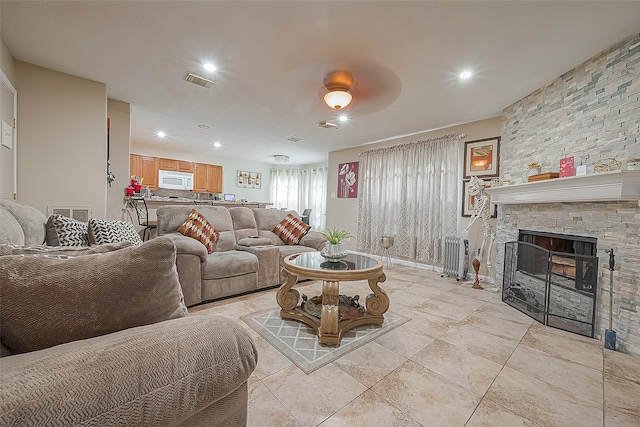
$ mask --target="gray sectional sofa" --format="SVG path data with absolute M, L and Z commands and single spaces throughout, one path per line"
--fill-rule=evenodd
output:
M 326 245 L 326 240 L 319 232 L 309 231 L 297 245 L 287 245 L 271 230 L 290 213 L 299 218 L 297 212 L 258 208 L 236 207 L 230 208 L 200 205 L 195 207 L 220 234 L 213 253 L 208 254 L 204 246 L 195 239 L 183 236 L 177 230 L 194 207 L 186 205 L 171 205 L 157 208 L 158 236 L 168 236 L 175 242 L 177 249 L 177 267 L 186 305 L 190 306 L 205 301 L 238 294 L 275 285 L 282 283 L 281 268 L 284 257 L 291 254 L 321 250 Z
M 247 382 L 257 363 L 257 351 L 248 333 L 237 323 L 225 318 L 208 315 L 189 316 L 184 303 L 176 269 L 176 246 L 170 238 L 157 238 L 139 245 L 126 242 L 83 248 L 57 247 L 28 247 L 44 243 L 46 217 L 35 208 L 12 201 L 0 199 L 0 339 L 0 426 L 39 425 L 45 426 L 80 425 L 110 426 L 114 425 L 147 426 L 241 426 L 247 423 L 248 391 Z

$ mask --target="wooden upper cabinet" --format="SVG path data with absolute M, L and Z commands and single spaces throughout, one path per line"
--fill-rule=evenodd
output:
M 222 166 L 214 165 L 207 165 L 207 183 L 208 191 L 212 193 L 222 193 Z
M 177 171 L 182 172 L 194 173 L 194 165 L 192 162 L 173 159 L 159 158 L 159 170 Z
M 202 192 L 208 192 L 208 164 L 194 163 L 194 187 L 193 191 Z
M 187 161 L 180 161 L 179 159 L 178 164 L 178 168 L 177 170 L 181 172 L 185 172 L 194 173 L 195 169 L 195 164 L 191 162 Z
M 155 157 L 134 154 L 130 154 L 130 175 L 135 175 L 142 178 L 142 187 L 145 188 L 148 186 L 152 189 L 158 189 L 158 179 L 159 159 Z
M 222 193 L 222 166 L 205 164 L 199 163 L 195 163 L 194 191 L 214 193 Z

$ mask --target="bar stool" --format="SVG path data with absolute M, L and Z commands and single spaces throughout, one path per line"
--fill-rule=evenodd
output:
M 150 237 L 151 230 L 157 228 L 157 220 L 149 220 L 149 215 L 148 208 L 146 202 L 144 198 L 132 198 L 130 201 L 136 211 L 137 216 L 139 225 L 144 226 L 143 233 L 143 241 L 148 240 Z

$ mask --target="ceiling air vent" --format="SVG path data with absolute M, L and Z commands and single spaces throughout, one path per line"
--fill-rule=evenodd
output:
M 210 88 L 214 85 L 214 81 L 207 79 L 203 77 L 190 72 L 189 72 L 185 75 L 184 80 L 186 81 L 206 88 Z
M 302 141 L 302 138 L 300 138 L 293 136 L 288 136 L 290 137 L 286 137 L 285 140 L 295 143 Z
M 325 121 L 320 121 L 322 122 L 318 122 L 318 126 L 323 128 L 332 129 L 338 129 L 338 125 Z

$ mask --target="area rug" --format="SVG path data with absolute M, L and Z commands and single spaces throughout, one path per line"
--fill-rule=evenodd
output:
M 339 347 L 332 347 L 320 345 L 317 337 L 312 328 L 302 322 L 288 319 L 284 320 L 279 317 L 279 309 L 252 313 L 241 317 L 242 320 L 268 342 L 289 359 L 304 372 L 308 374 L 398 327 L 412 319 L 390 311 L 385 312 L 383 324 L 379 326 L 371 325 L 364 325 L 353 328 L 344 334 Z

